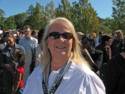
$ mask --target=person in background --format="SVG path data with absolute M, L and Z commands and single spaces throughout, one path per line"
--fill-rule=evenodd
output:
M 107 93 L 105 94 L 125 94 L 125 87 L 124 89 L 125 85 L 125 49 L 122 49 L 120 53 L 114 56 L 109 62 L 106 68 L 106 70 L 104 74 L 104 82 L 106 87 L 106 91 Z M 124 46 L 125 48 L 125 43 Z
M 0 28 L 0 37 L 3 33 L 3 31 L 1 27 Z
M 121 49 L 125 49 L 125 45 L 124 47 L 125 41 L 124 36 L 122 30 L 117 30 L 114 32 L 113 41 L 113 42 L 111 46 L 112 50 L 112 56 L 114 56 L 118 54 L 123 50 Z
M 21 40 L 24 36 L 23 30 L 22 29 L 18 29 L 16 32 L 16 36 L 17 34 L 16 39 L 16 43 L 19 44 L 20 38 Z
M 82 54 L 84 57 L 89 62 L 89 65 L 91 66 L 91 68 L 94 72 L 97 72 L 98 71 L 98 68 L 93 59 L 92 58 L 90 54 L 90 52 L 89 52 L 90 50 L 89 50 L 89 47 L 91 47 L 90 45 L 88 45 L 88 43 L 83 43 L 83 40 L 84 40 L 85 36 L 84 33 L 81 32 L 77 32 L 77 34 L 81 45 L 81 52 L 82 52 Z M 86 41 L 86 42 L 89 42 L 89 41 Z M 89 47 L 88 47 L 89 46 Z M 88 51 L 89 50 L 89 51 Z
M 31 34 L 32 36 L 33 37 L 37 39 L 38 37 L 37 38 L 38 34 L 38 31 L 37 30 L 33 30 Z
M 35 57 L 36 49 L 38 45 L 38 40 L 35 38 L 31 36 L 32 31 L 30 26 L 26 25 L 25 27 L 24 25 L 24 30 L 23 28 L 25 36 L 21 39 L 19 40 L 19 44 L 23 46 L 24 47 L 26 52 L 26 56 L 27 58 L 25 60 L 24 70 L 25 70 L 24 76 L 25 84 L 28 77 L 32 71 L 34 67 L 35 63 Z
M 41 28 L 38 33 L 38 37 L 37 35 L 38 39 L 38 46 L 36 50 L 36 57 L 35 66 L 39 65 L 41 63 L 42 55 L 43 51 L 42 53 L 42 47 L 40 45 L 41 41 L 43 36 L 44 30 L 45 29 Z
M 102 40 L 101 42 L 101 39 L 104 34 L 105 33 L 101 31 L 97 33 L 99 34 L 97 35 L 95 44 L 96 48 L 100 43 L 101 45 Z
M 42 66 L 37 66 L 32 73 L 28 79 L 26 86 L 25 86 L 23 94 L 105 94 L 105 88 L 102 81 L 101 80 L 89 67 L 88 63 L 82 56 L 79 43 L 80 43 L 74 28 L 73 24 L 66 18 L 61 17 L 57 17 L 57 18 L 51 20 L 46 27 L 45 30 L 41 44 L 43 52 L 43 59 L 40 61 L 46 66 L 43 68 L 40 67 Z
M 19 76 L 20 74 L 17 70 L 19 69 L 17 68 L 22 68 L 23 70 L 23 66 L 25 62 L 25 51 L 23 47 L 17 44 L 16 45 L 16 41 L 15 37 L 12 32 L 6 32 L 5 36 L 4 34 L 5 39 L 4 37 L 6 44 L 6 46 L 1 50 L 0 55 L 0 94 L 16 94 L 14 93 L 18 91 L 16 91 L 17 89 L 15 88 L 19 88 L 17 86 L 17 84 L 19 80 L 18 74 Z M 24 85 L 23 84 L 23 77 L 21 82 L 23 88 Z
M 100 72 L 100 76 L 103 80 L 103 73 L 104 73 L 106 69 L 105 68 L 107 65 L 109 61 L 112 57 L 112 51 L 111 47 L 112 43 L 112 37 L 108 35 L 103 35 L 101 41 L 102 41 L 101 44 L 96 47 L 97 50 L 101 51 L 103 55 L 102 60 L 102 62 L 100 64 L 100 70 L 99 68 Z

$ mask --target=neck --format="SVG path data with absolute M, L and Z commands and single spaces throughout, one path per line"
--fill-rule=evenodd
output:
M 66 62 L 67 64 L 67 61 L 61 61 L 57 62 L 51 62 L 51 70 L 57 70 L 63 67 Z
M 63 65 L 64 64 L 56 63 L 52 63 L 51 66 L 51 70 L 56 70 L 60 69 Z

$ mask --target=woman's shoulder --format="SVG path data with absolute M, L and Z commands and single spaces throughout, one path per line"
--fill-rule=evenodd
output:
M 97 74 L 93 72 L 90 67 L 85 64 L 78 64 L 74 63 L 73 62 L 72 67 L 74 67 L 74 71 L 76 71 L 78 73 L 84 78 L 91 79 L 89 78 L 99 80 L 101 79 L 97 76 L 99 75 L 95 75 Z
M 72 62 L 72 68 L 76 70 L 74 71 L 78 71 L 82 73 L 88 73 L 92 72 L 92 71 L 88 65 L 87 64 L 79 63 Z
M 42 70 L 41 66 L 37 66 L 33 71 L 29 77 L 26 83 L 26 85 L 24 89 L 23 94 L 40 94 L 40 91 L 42 87 L 42 82 L 41 84 L 42 80 L 41 78 L 42 74 Z
M 37 80 L 40 79 L 41 79 L 42 73 L 42 67 L 43 66 L 39 65 L 35 67 L 33 71 L 30 75 L 28 79 L 30 80 L 31 78 L 32 80 L 35 79 L 36 80 L 37 78 Z
M 94 89 L 93 93 L 94 92 L 100 92 L 99 94 L 106 94 L 104 93 L 105 91 L 105 87 L 101 79 L 89 68 L 85 65 L 83 64 L 84 65 L 80 64 L 75 64 L 74 62 L 73 67 L 74 65 L 74 70 L 73 75 L 75 75 L 75 71 L 77 71 L 77 77 L 81 77 L 80 78 L 82 81 L 83 86 L 87 86 L 87 88 L 89 91 L 93 91 L 90 89 Z M 95 90 L 98 89 L 97 91 Z M 98 93 L 94 93 L 96 94 Z

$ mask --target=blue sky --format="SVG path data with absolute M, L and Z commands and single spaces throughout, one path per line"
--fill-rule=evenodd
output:
M 29 5 L 33 4 L 33 5 L 37 2 L 41 3 L 42 5 L 43 1 L 45 5 L 49 0 L 0 0 L 0 9 L 3 9 L 5 13 L 5 16 L 9 16 L 24 12 L 28 9 Z M 95 10 L 96 10 L 98 16 L 102 18 L 104 18 L 111 17 L 112 11 L 112 0 L 90 0 L 90 2 Z M 57 5 L 60 1 L 61 0 L 55 0 L 55 2 Z M 72 1 L 76 1 L 74 0 L 69 0 Z
M 113 4 L 112 6 L 112 0 L 90 0 L 91 4 L 96 11 L 99 17 L 104 18 L 111 17 L 112 15 L 112 8 Z

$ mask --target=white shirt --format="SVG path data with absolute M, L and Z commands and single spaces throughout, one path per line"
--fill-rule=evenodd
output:
M 24 81 L 26 82 L 27 79 L 30 74 L 30 65 L 32 61 L 33 50 L 35 50 L 38 45 L 38 40 L 37 39 L 33 37 L 27 38 L 28 37 L 23 37 L 19 42 L 19 44 L 23 46 L 25 50 L 25 58 L 26 56 L 25 61 L 24 67 L 25 71 L 24 76 Z
M 73 63 L 72 63 L 69 69 L 65 74 L 61 83 L 57 89 L 55 93 L 56 94 L 105 94 L 105 88 L 102 82 L 98 76 L 93 72 L 90 69 L 86 68 L 83 66 Z M 24 91 L 23 94 L 45 94 L 43 93 L 42 82 L 42 70 L 40 66 L 36 67 L 32 74 L 30 76 L 28 80 L 25 89 L 24 87 Z M 51 86 L 51 83 L 54 81 L 50 81 L 50 79 L 53 80 L 57 72 L 59 71 L 55 72 L 52 71 L 49 78 L 49 86 Z

